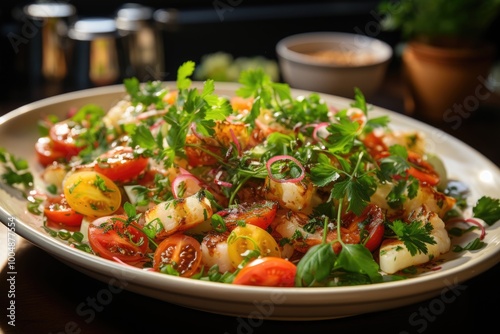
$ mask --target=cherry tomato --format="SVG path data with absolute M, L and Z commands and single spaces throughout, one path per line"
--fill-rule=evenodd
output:
M 382 241 L 385 230 L 384 220 L 384 216 L 381 208 L 374 204 L 370 204 L 365 209 L 360 216 L 356 216 L 351 212 L 343 217 L 343 223 L 349 225 L 348 230 L 352 232 L 354 229 L 359 235 L 359 231 L 364 231 L 360 237 L 360 243 L 364 244 L 371 252 L 375 251 L 380 245 Z
M 421 183 L 425 183 L 431 186 L 435 186 L 440 182 L 440 178 L 438 174 L 432 165 L 428 162 L 420 155 L 412 151 L 408 151 L 408 156 L 407 160 L 410 164 L 410 168 L 408 168 L 406 174 L 414 177 L 420 181 Z M 378 160 L 388 157 L 390 155 L 389 151 L 380 151 L 376 153 L 375 158 Z
M 49 137 L 40 137 L 37 141 L 35 145 L 35 149 L 38 161 L 41 165 L 45 167 L 55 162 L 61 162 L 65 160 L 66 155 L 64 152 L 55 150 L 52 142 Z
M 149 162 L 148 158 L 140 156 L 136 156 L 132 148 L 125 146 L 118 146 L 98 157 L 95 166 L 95 171 L 104 175 L 113 181 L 120 182 L 125 182 L 134 179 L 144 172 Z
M 371 156 L 378 160 L 386 153 L 388 152 L 388 149 L 386 145 L 383 141 L 383 140 L 382 136 L 378 136 L 373 132 L 369 132 L 371 133 L 368 133 L 363 141 L 369 152 Z
M 66 156 L 73 156 L 78 154 L 84 147 L 77 146 L 77 139 L 79 135 L 87 130 L 86 128 L 77 123 L 70 120 L 66 120 L 54 124 L 50 129 L 49 132 L 50 139 L 52 140 L 54 149 L 57 151 L 64 152 Z
M 247 224 L 244 226 L 237 226 L 231 233 L 228 238 L 228 255 L 234 267 L 237 267 L 243 261 L 249 250 L 260 250 L 260 256 L 264 257 L 268 256 L 281 257 L 281 251 L 275 239 L 265 230 L 255 225 Z
M 163 266 L 169 264 L 179 273 L 181 277 L 190 277 L 197 272 L 202 260 L 202 256 L 200 243 L 192 237 L 181 233 L 177 233 L 167 237 L 159 244 L 154 254 L 153 266 L 156 271 L 160 271 Z
M 293 287 L 295 284 L 295 278 L 297 267 L 291 262 L 279 257 L 264 257 L 253 260 L 239 271 L 233 281 L 233 284 L 259 286 L 282 287 Z
M 54 223 L 63 224 L 69 226 L 74 226 L 76 227 L 81 225 L 84 216 L 78 213 L 73 209 L 69 206 L 64 196 L 60 196 L 55 198 L 49 198 L 46 203 L 44 207 L 44 214 L 48 220 Z
M 418 154 L 414 152 L 408 151 L 408 160 L 412 166 L 408 169 L 408 174 L 418 179 L 420 182 L 430 184 L 428 185 L 434 186 L 438 184 L 440 180 L 439 176 L 432 165 L 423 159 L 423 157 Z
M 233 110 L 241 112 L 249 112 L 252 108 L 252 107 L 254 100 L 253 98 L 245 98 L 237 96 L 231 98 L 230 103 L 233 109 Z
M 178 93 L 175 89 L 175 91 L 171 91 L 166 94 L 163 99 L 163 101 L 164 101 L 170 105 L 172 105 L 176 103 L 178 97 Z
M 355 108 L 349 108 L 347 111 L 347 115 L 352 122 L 357 122 L 362 128 L 366 123 L 367 119 L 366 116 L 361 109 Z
M 77 212 L 87 216 L 98 217 L 106 216 L 110 215 L 119 209 L 121 204 L 121 192 L 117 185 L 107 177 L 102 174 L 92 171 L 82 170 L 69 174 L 63 182 L 63 191 L 68 204 Z
M 275 218 L 278 207 L 278 202 L 267 200 L 262 200 L 262 201 L 250 203 L 243 203 L 234 208 L 229 208 L 218 214 L 222 215 L 227 226 L 236 225 L 238 221 L 242 221 L 248 224 L 254 225 L 266 230 Z
M 89 243 L 92 249 L 97 255 L 110 260 L 119 260 L 125 263 L 132 265 L 146 261 L 146 255 L 149 249 L 149 242 L 147 237 L 143 232 L 139 230 L 139 226 L 134 222 L 126 226 L 124 222 L 128 219 L 123 215 L 107 216 L 98 218 L 89 224 L 88 237 Z
M 214 145 L 210 145 L 203 143 L 203 141 L 194 135 L 191 134 L 186 137 L 186 144 L 190 144 L 185 147 L 188 164 L 193 167 L 213 165 L 217 163 L 217 159 L 215 156 L 220 155 L 221 153 L 220 147 Z M 201 146 L 204 148 L 202 149 L 194 146 Z M 214 156 L 207 152 L 211 152 L 216 155 Z

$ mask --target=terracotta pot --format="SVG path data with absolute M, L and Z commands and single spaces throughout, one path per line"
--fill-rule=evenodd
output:
M 494 47 L 487 45 L 471 48 L 457 48 L 439 47 L 419 42 L 410 42 L 403 51 L 403 71 L 406 85 L 405 96 L 405 105 L 406 111 L 416 117 L 432 123 L 443 123 L 458 117 L 466 118 L 478 108 L 480 100 L 486 95 L 485 81 L 493 64 L 495 53 Z

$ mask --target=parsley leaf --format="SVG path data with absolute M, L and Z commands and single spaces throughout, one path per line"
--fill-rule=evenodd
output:
M 0 161 L 3 166 L 4 172 L 0 175 L 3 181 L 5 181 L 8 185 L 13 186 L 20 185 L 27 189 L 32 187 L 34 179 L 32 174 L 29 170 L 29 168 L 27 160 L 20 158 L 18 158 L 12 154 L 6 151 L 6 149 L 0 147 Z
M 311 180 L 316 186 L 323 187 L 327 185 L 332 182 L 336 181 L 340 176 L 337 170 L 331 163 L 330 159 L 324 154 L 320 154 L 318 157 L 318 163 L 311 168 L 310 175 Z
M 482 248 L 487 244 L 484 242 L 479 238 L 475 238 L 474 240 L 470 242 L 465 246 L 463 247 L 459 245 L 454 245 L 453 250 L 453 252 L 460 252 L 468 250 L 478 250 Z
M 358 108 L 363 111 L 363 112 L 366 117 L 368 110 L 366 100 L 363 93 L 362 92 L 358 87 L 354 87 L 354 101 L 355 102 L 351 103 L 351 107 L 356 108 Z
M 430 234 L 433 228 L 430 222 L 423 223 L 419 221 L 415 221 L 408 223 L 406 223 L 400 220 L 396 220 L 389 225 L 390 229 L 395 233 L 398 239 L 402 241 L 412 256 L 413 256 L 419 253 L 427 254 L 428 250 L 427 245 L 428 244 L 432 245 L 437 243 Z
M 205 136 L 212 136 L 214 132 L 215 121 L 219 120 L 223 120 L 233 111 L 228 100 L 213 95 L 214 89 L 214 84 L 213 80 L 209 80 L 205 81 L 201 94 L 196 88 L 190 88 L 191 80 L 187 77 L 192 74 L 194 70 L 194 62 L 185 62 L 179 69 L 177 83 L 179 90 L 178 96 L 179 96 L 178 104 L 170 108 L 164 117 L 164 119 L 170 126 L 165 138 L 169 146 L 164 149 L 160 156 L 165 158 L 164 162 L 165 166 L 170 166 L 174 161 L 176 156 L 185 157 L 185 152 L 186 138 L 192 125 L 196 126 L 196 131 Z
M 360 127 L 359 123 L 355 121 L 351 121 L 347 116 L 343 117 L 339 117 L 339 123 L 332 123 L 326 128 L 329 133 L 326 141 L 328 145 L 328 150 L 333 153 L 340 153 L 338 154 L 348 153 L 353 147 L 358 135 L 358 131 Z
M 163 98 L 166 95 L 167 91 L 163 86 L 161 81 L 153 81 L 144 83 L 141 87 L 141 84 L 136 77 L 124 79 L 124 85 L 128 94 L 130 95 L 132 104 L 135 106 L 139 104 L 143 104 L 145 106 L 155 105 L 157 109 L 163 109 L 164 105 Z
M 500 219 L 500 200 L 491 198 L 492 197 L 484 196 L 478 200 L 473 208 L 473 212 L 475 217 L 482 219 L 484 222 L 490 226 L 492 225 Z
M 389 151 L 390 155 L 380 160 L 380 177 L 382 180 L 389 181 L 395 176 L 400 176 L 405 175 L 410 166 L 409 162 L 407 161 L 408 155 L 406 148 L 401 145 L 397 144 L 389 147 Z
M 179 90 L 188 89 L 191 85 L 192 81 L 188 78 L 194 73 L 195 67 L 195 63 L 192 61 L 188 61 L 184 63 L 178 68 L 177 77 L 177 87 Z

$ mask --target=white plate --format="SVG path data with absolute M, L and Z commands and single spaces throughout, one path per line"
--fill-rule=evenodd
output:
M 239 286 L 193 280 L 144 271 L 114 263 L 69 247 L 61 241 L 53 238 L 43 231 L 38 220 L 26 211 L 26 202 L 4 187 L 0 187 L 0 218 L 6 225 L 9 220 L 15 219 L 15 232 L 65 263 L 86 274 L 109 284 L 126 284 L 126 289 L 144 295 L 187 307 L 220 314 L 244 317 L 258 316 L 278 320 L 315 320 L 336 318 L 389 309 L 418 302 L 441 295 L 456 285 L 484 272 L 499 262 L 500 248 L 500 222 L 487 229 L 486 247 L 478 251 L 457 254 L 451 252 L 445 257 L 440 270 L 430 271 L 417 277 L 401 281 L 362 286 L 325 288 L 266 288 Z M 391 126 L 396 129 L 412 129 L 422 131 L 427 137 L 428 149 L 443 158 L 450 177 L 467 182 L 472 191 L 469 203 L 473 203 L 482 195 L 500 198 L 500 172 L 498 167 L 472 148 L 441 131 L 407 117 L 381 108 L 373 107 L 372 116 L 387 114 L 391 119 Z M 37 166 L 33 145 L 38 137 L 37 122 L 43 115 L 54 114 L 63 115 L 70 108 L 93 103 L 109 109 L 124 93 L 123 85 L 118 85 L 75 92 L 49 98 L 19 108 L 0 118 L 0 146 L 19 157 L 27 159 L 31 166 Z M 218 95 L 233 95 L 236 88 L 234 84 L 216 83 Z M 351 101 L 340 97 L 321 95 L 330 103 L 339 107 L 346 107 Z M 295 90 L 294 94 L 303 94 L 308 92 Z M 453 242 L 465 243 L 467 239 Z M 32 170 L 36 174 L 40 170 Z

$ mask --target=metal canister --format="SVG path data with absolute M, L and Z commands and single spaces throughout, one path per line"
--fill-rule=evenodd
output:
M 29 47 L 29 58 L 30 78 L 35 84 L 39 84 L 42 78 L 52 82 L 60 82 L 66 77 L 68 70 L 68 45 L 67 32 L 68 28 L 76 14 L 76 10 L 74 6 L 67 3 L 45 2 L 29 4 L 23 7 L 23 14 L 31 21 L 32 27 L 29 36 L 24 36 L 28 41 Z
M 68 35 L 73 42 L 73 52 L 72 57 L 74 62 L 72 66 L 73 73 L 72 75 L 75 88 L 80 89 L 96 86 L 108 85 L 118 83 L 122 77 L 121 72 L 121 63 L 118 51 L 118 40 L 119 38 L 114 18 L 104 17 L 88 17 L 77 20 L 70 29 Z
M 161 40 L 161 35 L 155 28 L 153 18 L 153 9 L 149 7 L 133 3 L 128 3 L 120 7 L 115 14 L 116 25 L 119 33 L 122 38 L 122 44 L 125 57 L 125 75 L 129 77 L 135 77 L 140 81 L 145 81 L 160 80 L 164 78 L 164 73 L 163 44 Z

